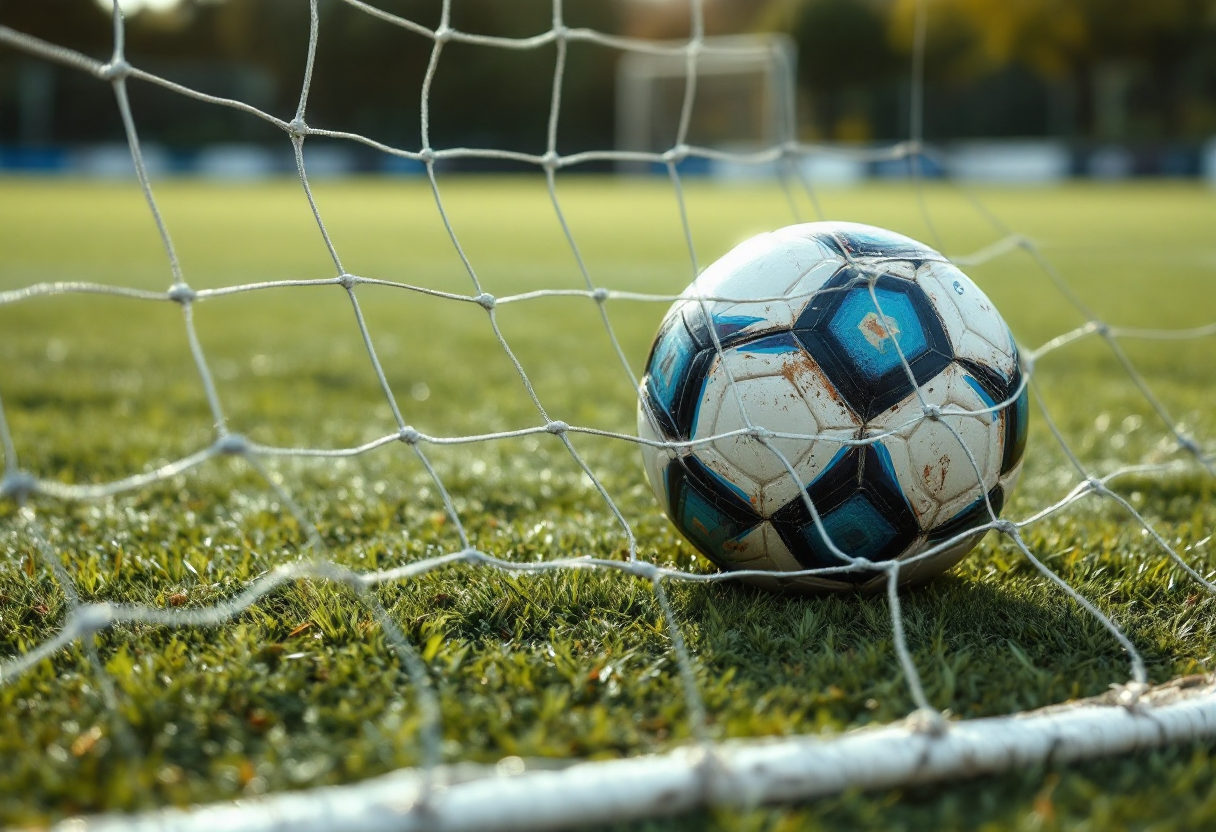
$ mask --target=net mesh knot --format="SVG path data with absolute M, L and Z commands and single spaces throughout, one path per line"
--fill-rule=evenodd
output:
M 906 720 L 907 727 L 915 733 L 934 738 L 944 736 L 949 728 L 949 723 L 939 711 L 929 708 L 922 707 L 913 712 Z
M 183 305 L 193 302 L 197 298 L 197 294 L 187 283 L 177 283 L 170 288 L 167 293 L 168 299 Z
M 249 452 L 250 448 L 250 444 L 247 438 L 241 434 L 229 433 L 219 438 L 215 444 L 215 450 L 219 453 L 225 455 L 243 455 Z
M 684 144 L 680 144 L 662 153 L 661 158 L 664 163 L 673 164 L 678 164 L 686 159 L 689 154 L 690 148 Z
M 71 613 L 71 626 L 79 632 L 84 633 L 92 633 L 101 631 L 111 624 L 114 616 L 112 607 L 106 603 L 95 603 L 81 606 Z
M 497 303 L 495 296 L 484 292 L 473 298 L 473 301 L 484 308 L 485 310 L 490 311 L 494 309 Z
M 132 74 L 134 67 L 124 59 L 120 58 L 102 65 L 97 71 L 97 76 L 104 80 L 113 81 L 124 80 Z
M 631 564 L 629 571 L 637 577 L 652 581 L 657 580 L 660 576 L 660 572 L 657 566 L 651 563 L 644 561 L 638 561 Z
M 1011 537 L 1016 536 L 1018 528 L 1017 523 L 1008 519 L 997 519 L 991 524 L 994 530 Z
M 0 499 L 8 499 L 21 504 L 33 493 L 37 490 L 37 479 L 29 473 L 21 471 L 12 471 L 0 479 Z

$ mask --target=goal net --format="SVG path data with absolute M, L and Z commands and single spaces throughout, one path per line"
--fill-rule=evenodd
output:
M 551 28 L 521 40 L 454 29 L 448 0 L 435 27 L 349 0 L 374 25 L 401 28 L 429 44 L 417 149 L 309 124 L 309 98 L 322 26 L 314 0 L 297 111 L 285 117 L 179 85 L 127 61 L 122 14 L 114 10 L 114 55 L 105 62 L 1 26 L 0 46 L 88 74 L 111 89 L 170 281 L 163 290 L 121 281 L 29 280 L 0 292 L 0 310 L 27 309 L 82 294 L 107 308 L 175 309 L 185 343 L 174 369 L 206 403 L 202 431 L 174 410 L 178 387 L 147 391 L 121 373 L 113 380 L 156 400 L 125 420 L 176 438 L 174 450 L 81 443 L 82 431 L 25 414 L 56 392 L 23 375 L 19 398 L 0 387 L 4 553 L 5 598 L 0 694 L 11 719 L 36 727 L 55 706 L 79 714 L 28 741 L 25 788 L 46 770 L 61 802 L 14 818 L 74 818 L 63 828 L 536 829 L 625 820 L 719 805 L 747 806 L 980 775 L 1040 763 L 1112 755 L 1216 734 L 1216 695 L 1200 659 L 1142 654 L 1153 633 L 1136 628 L 1137 601 L 1090 594 L 1102 585 L 1084 559 L 1127 548 L 1121 569 L 1180 613 L 1183 642 L 1211 607 L 1211 415 L 1199 410 L 1216 323 L 1194 328 L 1133 329 L 1095 314 L 1039 244 L 1008 227 L 962 182 L 956 191 L 990 242 L 971 254 L 949 251 L 950 227 L 919 179 L 925 3 L 919 11 L 909 140 L 851 154 L 864 162 L 905 160 L 929 242 L 969 269 L 1014 259 L 1037 275 L 1041 305 L 1068 310 L 1074 323 L 1042 343 L 1021 343 L 1038 438 L 1028 453 L 1031 497 L 990 518 L 982 568 L 994 591 L 959 604 L 950 621 L 927 621 L 931 607 L 897 593 L 901 562 L 875 564 L 889 589 L 881 598 L 795 602 L 758 595 L 692 557 L 646 498 L 629 418 L 654 315 L 625 331 L 622 308 L 662 310 L 703 267 L 683 163 L 690 158 L 772 167 L 788 223 L 825 215 L 802 160 L 837 151 L 797 141 L 790 53 L 783 40 L 707 40 L 700 3 L 691 2 L 688 40 L 646 41 L 565 25 L 563 0 L 553 0 Z M 183 210 L 149 177 L 128 87 L 145 83 L 277 127 L 297 164 L 299 201 L 329 259 L 329 273 L 264 277 L 197 289 L 175 245 Z M 356 143 L 424 166 L 432 231 L 398 250 L 401 257 L 442 245 L 459 266 L 462 285 L 360 273 L 353 225 L 336 230 L 309 174 L 309 145 L 324 140 Z M 554 51 L 546 145 L 540 153 L 432 145 L 432 86 L 453 44 L 509 51 Z M 460 182 L 442 173 L 444 161 L 503 159 L 532 166 L 575 285 L 558 281 L 495 297 L 476 232 L 462 231 Z M 684 266 L 643 290 L 597 274 L 585 225 L 572 215 L 563 175 L 590 163 L 657 166 L 671 195 L 669 231 L 684 250 Z M 287 350 L 303 357 L 280 373 L 265 354 L 252 361 L 254 410 L 233 411 L 226 348 L 203 329 L 212 305 L 258 304 L 265 321 L 300 311 L 287 300 L 314 291 L 342 297 L 323 316 L 345 322 L 350 376 L 318 381 L 303 364 L 341 351 L 312 337 L 320 319 L 302 314 Z M 951 642 L 956 629 L 1013 616 L 1047 629 L 1025 636 L 1043 651 L 1090 652 L 1110 691 L 1046 681 L 1035 697 L 972 695 L 973 708 L 956 704 L 980 673 Z M 586 43 L 622 53 L 621 148 L 564 154 L 558 143 L 568 51 Z M 802 711 L 766 716 L 767 701 L 732 707 L 723 654 L 763 664 L 766 650 L 787 650 L 811 662 L 816 643 L 840 640 L 806 682 Z M 757 149 L 696 144 L 697 103 L 716 78 L 756 99 Z M 1084 350 L 1085 367 L 1123 380 L 1111 412 L 1074 400 L 1063 415 L 1042 394 L 1043 364 Z M 539 371 L 522 343 L 566 313 L 580 303 L 605 344 L 591 368 L 565 367 L 551 354 Z M 1135 345 L 1155 341 L 1192 346 L 1171 355 L 1195 365 L 1182 384 L 1187 425 L 1137 365 Z M 410 371 L 465 313 L 478 316 L 460 338 L 483 338 L 424 382 Z M 258 438 L 256 418 L 287 414 L 298 422 L 331 419 L 342 442 Z M 494 376 L 499 361 L 526 405 L 510 425 L 471 387 Z M 867 698 L 841 719 L 831 710 L 871 673 L 883 672 L 887 700 Z M 423 331 L 403 352 L 376 306 L 391 303 Z M 1065 611 L 1057 621 L 1017 600 L 1030 583 Z M 1000 659 L 1046 677 L 1012 640 Z M 45 355 L 57 365 L 88 360 L 50 344 Z M 305 650 L 312 639 L 338 645 L 326 658 Z M 378 405 L 362 405 L 351 384 L 377 391 Z M 339 386 L 338 405 L 320 400 L 324 384 Z M 27 462 L 34 439 L 56 449 Z M 375 465 L 407 457 L 410 474 Z M 567 734 L 543 733 L 568 715 Z M 446 395 L 460 405 L 425 411 Z

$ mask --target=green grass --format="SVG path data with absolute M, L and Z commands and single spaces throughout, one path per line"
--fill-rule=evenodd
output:
M 219 631 L 120 626 L 93 639 L 115 689 L 115 712 L 79 645 L 0 687 L 0 823 L 37 826 L 73 813 L 181 804 L 356 780 L 418 761 L 418 714 L 408 682 L 367 611 L 339 587 L 303 580 L 263 600 Z M 526 578 L 461 566 L 377 590 L 379 599 L 424 655 L 442 700 L 445 757 L 490 762 L 505 755 L 609 758 L 668 748 L 688 738 L 688 719 L 660 613 L 646 584 L 622 575 L 577 573 Z M 24 470 L 65 482 L 108 482 L 209 444 L 213 427 L 174 304 L 62 295 L 0 306 L 0 392 Z M 903 717 L 912 706 L 894 656 L 884 599 L 786 598 L 725 584 L 669 587 L 717 738 L 831 731 Z M 244 461 L 226 458 L 152 488 L 98 504 L 36 500 L 39 520 L 84 599 L 201 607 L 231 596 L 262 572 L 301 556 L 302 531 Z M 904 601 L 909 640 L 932 703 L 961 717 L 1001 714 L 1099 693 L 1128 676 L 1128 659 L 1100 626 L 1045 582 L 1006 542 L 991 537 L 955 571 Z M 957 786 L 835 798 L 800 807 L 689 818 L 634 828 L 1044 829 L 1193 828 L 1216 823 L 1210 744 L 1082 766 L 1024 771 Z M 197 304 L 196 322 L 233 429 L 270 445 L 347 446 L 395 431 L 340 287 L 261 291 Z M 1080 296 L 1108 321 L 1129 326 L 1195 326 L 1216 317 L 1212 194 L 1188 184 L 1000 191 L 982 195 L 1010 226 L 1036 239 Z M 480 433 L 541 423 L 479 307 L 364 286 L 358 298 L 407 421 L 433 435 Z M 1156 681 L 1211 669 L 1216 606 L 1112 506 L 1090 499 L 1026 532 L 1035 553 L 1126 628 Z M 624 555 L 625 539 L 605 505 L 553 436 L 428 450 L 477 548 L 512 559 Z M 135 186 L 7 180 L 0 202 L 0 290 L 57 279 L 164 289 L 172 279 L 146 208 Z M 404 444 L 345 461 L 283 461 L 271 467 L 318 525 L 329 558 L 360 570 L 397 565 L 459 546 L 430 478 Z M 299 188 L 287 181 L 242 188 L 170 181 L 157 194 L 193 288 L 335 274 Z M 590 300 L 564 298 L 500 306 L 500 323 L 552 418 L 629 432 L 635 400 Z M 421 182 L 322 182 L 316 198 L 348 272 L 474 294 Z M 595 283 L 616 289 L 675 294 L 692 277 L 674 200 L 664 183 L 568 178 L 559 191 Z M 443 186 L 452 221 L 486 290 L 496 295 L 583 285 L 541 183 L 534 178 L 454 179 Z M 1046 403 L 1079 454 L 1096 467 L 1174 457 L 1161 423 L 1103 346 L 1092 339 L 1044 357 L 1037 376 Z M 14 656 L 54 635 L 66 612 L 64 593 L 18 530 L 16 509 L 0 506 L 0 656 Z M 1213 568 L 1216 482 L 1196 472 L 1122 481 L 1119 488 L 1201 572 Z M 658 513 L 633 446 L 576 435 L 574 442 L 636 528 L 643 557 L 686 568 L 707 569 Z M 1216 366 L 1211 342 L 1127 343 L 1128 352 L 1173 414 L 1212 449 Z M 1083 322 L 1024 252 L 972 269 L 1025 345 L 1035 346 Z M 792 221 L 776 188 L 715 189 L 694 182 L 687 198 L 700 263 L 706 264 L 751 233 Z M 824 193 L 826 213 L 929 237 L 908 187 L 896 185 Z M 1066 494 L 1076 481 L 1036 413 L 1025 477 L 1007 516 L 1022 517 Z M 927 201 L 949 253 L 967 253 L 997 236 L 953 191 L 931 188 Z M 612 301 L 608 313 L 634 367 L 640 369 L 664 305 Z

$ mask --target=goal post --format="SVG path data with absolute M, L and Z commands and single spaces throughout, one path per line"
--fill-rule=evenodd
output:
M 682 119 L 687 119 L 685 143 L 702 149 L 741 154 L 782 146 L 796 138 L 795 87 L 797 51 L 791 38 L 778 34 L 706 37 L 692 50 L 691 41 L 657 42 L 647 51 L 626 51 L 618 59 L 616 77 L 616 148 L 621 151 L 659 155 L 676 145 Z M 647 171 L 653 163 L 625 159 L 617 162 L 618 170 L 634 173 Z
M 666 754 L 530 769 L 522 759 L 510 758 L 494 767 L 445 767 L 432 772 L 402 771 L 355 785 L 324 788 L 304 795 L 277 795 L 249 801 L 240 806 L 214 805 L 185 812 L 173 809 L 135 819 L 129 816 L 102 817 L 61 827 L 60 832 L 154 832 L 275 832 L 330 832 L 335 829 L 383 832 L 442 829 L 451 832 L 530 832 L 667 817 L 704 808 L 747 809 L 766 804 L 798 802 L 837 795 L 849 790 L 876 790 L 964 780 L 1017 768 L 1064 763 L 1150 750 L 1170 744 L 1216 737 L 1216 681 L 1192 677 L 1145 692 L 1134 704 L 1113 695 L 1008 717 L 984 718 L 952 723 L 947 732 L 932 732 L 915 719 L 829 738 L 798 737 L 687 746 Z

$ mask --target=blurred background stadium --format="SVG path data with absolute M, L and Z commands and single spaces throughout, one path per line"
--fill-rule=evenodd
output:
M 1109 179 L 1148 176 L 1216 178 L 1216 5 L 1208 0 L 1027 0 L 1008 2 L 935 0 L 926 62 L 925 137 L 949 172 L 969 178 L 1049 180 L 1075 176 Z M 853 146 L 889 143 L 909 134 L 909 83 L 914 3 L 909 0 L 705 0 L 707 34 L 774 32 L 788 35 L 797 51 L 798 136 L 804 140 Z M 126 0 L 131 62 L 160 76 L 281 115 L 295 109 L 308 23 L 308 4 L 292 0 Z M 430 50 L 429 40 L 376 20 L 344 3 L 323 3 L 318 67 L 310 105 L 310 125 L 360 133 L 395 147 L 418 150 L 418 93 Z M 130 167 L 117 110 L 84 74 L 5 50 L 0 53 L 0 171 L 124 175 Z M 452 43 L 435 81 L 433 144 L 543 152 L 555 46 L 516 52 Z M 136 83 L 130 92 L 150 165 L 156 173 L 255 176 L 292 171 L 291 154 L 275 128 L 231 110 L 213 107 L 150 85 Z M 617 96 L 619 51 L 583 42 L 570 49 L 559 152 L 610 148 L 623 142 Z M 110 54 L 107 0 L 0 0 L 0 23 L 100 58 Z M 688 37 L 688 0 L 568 2 L 566 25 L 650 38 Z M 469 32 L 514 36 L 539 34 L 550 27 L 550 0 L 461 0 L 453 5 L 453 26 Z M 312 175 L 358 172 L 419 173 L 419 165 L 351 144 L 310 142 Z M 707 119 L 713 97 L 701 97 L 690 144 L 737 147 L 764 140 L 743 110 Z M 824 175 L 841 182 L 907 174 L 904 161 L 838 164 Z M 376 6 L 432 27 L 439 18 L 438 0 L 382 0 Z M 502 170 L 511 163 L 491 160 L 446 161 L 446 169 Z M 703 162 L 686 173 L 738 173 Z M 651 141 L 657 151 L 671 146 L 669 135 Z

